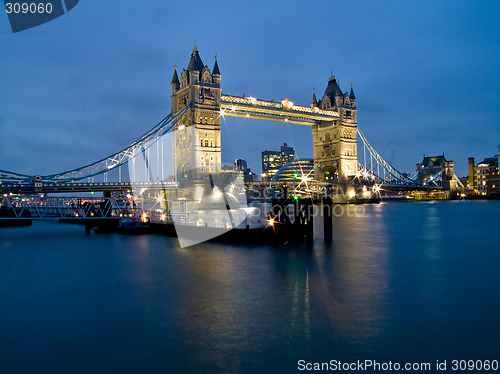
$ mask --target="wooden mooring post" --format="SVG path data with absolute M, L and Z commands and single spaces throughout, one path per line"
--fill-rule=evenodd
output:
M 332 200 L 330 197 L 322 198 L 322 212 L 323 218 L 324 234 L 324 238 L 325 242 L 331 242 L 333 239 L 333 216 L 332 212 L 333 208 L 332 204 Z

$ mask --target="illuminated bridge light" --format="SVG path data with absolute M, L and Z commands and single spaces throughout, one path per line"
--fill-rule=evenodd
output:
M 284 108 L 288 110 L 291 110 L 293 107 L 293 102 L 289 100 L 288 99 L 288 98 L 285 99 L 281 101 L 281 102 Z
M 257 99 L 253 97 L 251 97 L 249 98 L 251 103 L 254 105 L 257 103 Z

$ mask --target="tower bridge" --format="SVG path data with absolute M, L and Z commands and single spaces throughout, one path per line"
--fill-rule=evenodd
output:
M 330 77 L 325 93 L 319 102 L 314 93 L 310 107 L 296 105 L 286 98 L 280 102 L 266 101 L 251 97 L 247 98 L 228 95 L 222 95 L 220 71 L 216 57 L 212 71 L 203 63 L 195 45 L 187 68 L 182 70 L 180 80 L 175 67 L 171 84 L 171 99 L 172 114 L 175 115 L 189 104 L 188 112 L 174 127 L 174 171 L 178 180 L 187 177 L 189 170 L 197 170 L 197 174 L 207 172 L 221 172 L 216 168 L 221 162 L 221 151 L 220 120 L 222 116 L 230 116 L 308 125 L 312 127 L 314 160 L 315 160 L 314 179 L 318 181 L 344 181 L 355 176 L 358 170 L 357 159 L 357 142 L 356 138 L 357 128 L 356 99 L 352 86 L 350 93 L 342 93 L 338 83 L 334 76 Z
M 352 85 L 350 92 L 342 92 L 336 79 L 332 74 L 323 95 L 318 101 L 314 90 L 310 107 L 298 105 L 286 98 L 279 102 L 222 94 L 221 75 L 216 56 L 212 70 L 202 62 L 196 45 L 193 50 L 187 67 L 180 72 L 180 79 L 175 66 L 171 84 L 171 113 L 148 131 L 144 135 L 121 150 L 105 158 L 71 170 L 48 175 L 29 175 L 0 169 L 0 193 L 37 193 L 98 191 L 117 191 L 138 188 L 162 189 L 174 191 L 187 180 L 198 180 L 204 177 L 224 173 L 221 158 L 222 149 L 220 120 L 222 116 L 256 119 L 311 126 L 313 138 L 314 167 L 312 175 L 308 176 L 311 184 L 346 183 L 356 180 L 360 183 L 375 183 L 383 188 L 416 189 L 439 187 L 426 185 L 426 180 L 418 180 L 402 174 L 386 161 L 371 145 L 358 128 L 356 98 Z M 171 151 L 165 152 L 165 137 L 168 133 L 172 135 Z M 358 151 L 358 145 L 362 146 L 362 155 Z

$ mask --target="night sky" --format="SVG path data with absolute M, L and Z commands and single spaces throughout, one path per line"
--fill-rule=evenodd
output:
M 76 167 L 104 157 L 132 142 L 170 112 L 170 83 L 175 63 L 181 71 L 188 63 L 195 40 L 204 63 L 212 69 L 216 52 L 221 72 L 223 93 L 279 100 L 287 97 L 298 105 L 310 105 L 313 87 L 319 98 L 324 93 L 331 71 L 339 79 L 342 90 L 347 92 L 352 81 L 357 98 L 358 125 L 377 150 L 400 171 L 412 174 L 424 155 L 442 154 L 454 161 L 457 176 L 467 176 L 467 158 L 473 156 L 478 161 L 495 154 L 500 143 L 500 1 L 349 1 L 233 1 L 180 1 L 82 0 L 73 10 L 58 19 L 29 30 L 13 34 L 4 13 L 0 19 L 0 168 L 27 174 L 49 174 Z M 312 157 L 311 127 L 253 120 L 227 118 L 222 122 L 223 160 L 231 163 L 236 158 L 247 159 L 251 168 L 260 174 L 260 152 L 265 149 L 277 149 L 284 141 L 295 147 L 300 158 Z

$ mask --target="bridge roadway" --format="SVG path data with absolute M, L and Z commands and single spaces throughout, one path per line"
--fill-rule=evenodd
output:
M 41 182 L 32 184 L 20 183 L 6 183 L 0 184 L 0 194 L 6 194 L 10 193 L 17 194 L 42 193 L 61 193 L 84 192 L 125 191 L 138 190 L 142 189 L 151 190 L 175 190 L 179 188 L 179 182 L 72 182 L 54 183 Z M 441 186 L 419 185 L 411 185 L 399 183 L 384 183 L 379 185 L 381 190 L 394 191 L 424 191 L 443 190 Z M 355 183 L 349 182 L 334 184 L 319 182 L 309 181 L 307 185 L 317 192 L 322 191 L 328 191 L 337 188 L 346 187 L 350 186 L 355 187 L 372 184 L 368 183 Z M 293 182 L 284 183 L 280 182 L 265 183 L 261 182 L 251 182 L 245 184 L 247 189 L 256 189 L 270 187 L 280 187 L 286 184 L 288 188 L 293 187 Z M 300 181 L 297 181 L 296 187 L 300 186 Z
M 44 182 L 38 182 L 36 183 L 6 183 L 0 184 L 0 193 L 5 194 L 11 193 L 15 194 L 38 193 L 60 193 L 83 192 L 125 191 L 141 189 L 156 190 L 176 190 L 180 185 L 176 182 L 113 182 L 62 182 L 58 183 Z
M 309 191 L 315 193 L 327 191 L 334 191 L 338 189 L 350 187 L 357 188 L 361 188 L 364 186 L 370 187 L 376 185 L 380 188 L 381 191 L 395 191 L 399 192 L 410 191 L 442 191 L 443 187 L 439 186 L 423 185 L 413 185 L 401 183 L 390 183 L 366 182 L 358 181 L 354 182 L 352 181 L 348 182 L 334 183 L 308 181 L 307 184 Z M 280 182 L 273 182 L 269 183 L 259 182 L 244 183 L 247 189 L 257 189 L 269 187 L 277 188 L 286 186 L 287 188 L 293 187 L 293 182 L 284 183 Z M 295 183 L 298 190 L 301 184 L 305 184 L 299 180 Z

